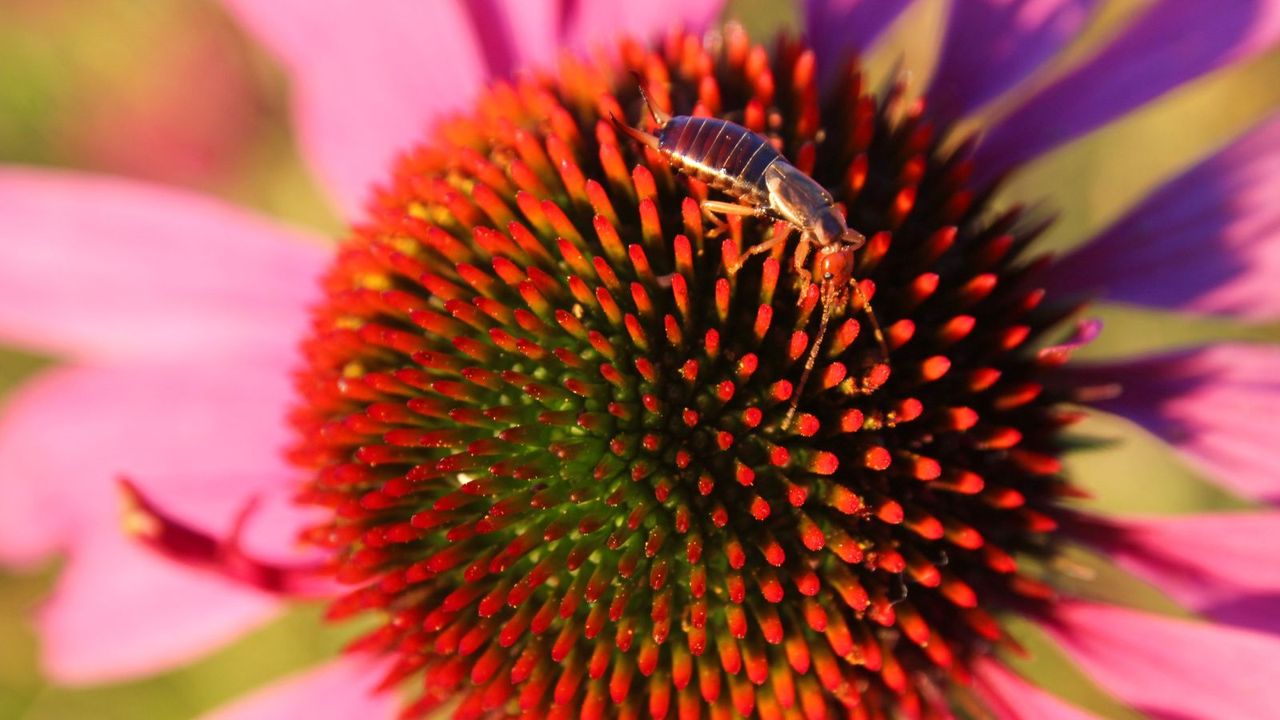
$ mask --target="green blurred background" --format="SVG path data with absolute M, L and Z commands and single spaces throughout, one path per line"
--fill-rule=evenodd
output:
M 196 0 L 5 0 L 0 3 L 0 163 L 59 167 L 124 175 L 192 188 L 334 236 L 342 225 L 298 157 L 289 126 L 286 79 L 281 69 L 211 2 Z M 1215 72 L 1031 164 L 1002 192 L 1002 202 L 1048 203 L 1061 217 L 1045 241 L 1048 248 L 1068 248 L 1110 223 L 1164 179 L 1204 157 L 1280 105 L 1280 51 L 1248 63 Z M 200 663 L 150 679 L 104 687 L 70 688 L 52 686 L 40 675 L 30 617 L 50 588 L 58 567 L 54 564 L 27 574 L 0 573 L 0 718 L 187 718 L 271 680 L 330 656 L 353 628 L 327 628 L 318 633 L 319 609 L 300 608 Z M 1115 418 L 1093 417 L 1077 430 L 1089 447 L 1070 456 L 1069 469 L 1106 509 L 1125 512 L 1179 512 L 1246 505 L 1208 486 L 1151 438 Z M 1119 306 L 1102 306 L 1094 313 L 1105 320 L 1107 331 L 1085 356 L 1099 358 L 1185 345 L 1215 338 L 1276 341 L 1280 329 L 1180 317 Z M 920 0 L 866 57 L 872 72 L 885 73 L 901 59 L 922 85 L 930 73 L 946 0 Z M 1061 661 L 1033 628 L 1018 622 L 1019 633 L 1036 659 L 1019 665 L 1084 707 L 1113 718 L 1128 716 Z M 1177 613 L 1170 602 L 1094 557 L 1077 558 L 1095 577 L 1075 581 L 1085 593 Z M 1049 80 L 1086 55 L 1146 3 L 1136 0 L 1112 0 L 1067 52 L 1030 80 L 1029 87 Z M 728 11 L 758 37 L 799 24 L 792 4 L 773 0 L 736 0 Z M 14 348 L 0 350 L 0 393 L 55 359 L 38 357 Z M 998 101 L 973 120 L 998 116 L 1006 104 Z

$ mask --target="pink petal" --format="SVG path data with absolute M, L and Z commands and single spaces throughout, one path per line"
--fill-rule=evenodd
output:
M 1092 720 L 1094 716 L 1076 708 L 1045 691 L 1028 683 L 996 660 L 984 659 L 978 661 L 974 669 L 978 687 L 986 697 L 1000 720 Z
M 857 53 L 865 52 L 885 29 L 911 4 L 911 0 L 806 0 L 804 5 L 806 34 L 819 60 L 820 70 L 824 83 L 830 82 L 841 64 Z
M 71 684 L 111 682 L 159 671 L 194 659 L 228 643 L 271 617 L 279 609 L 277 599 L 199 571 L 185 569 L 154 554 L 118 531 L 94 533 L 92 540 L 78 544 L 59 578 L 51 600 L 40 610 L 37 626 L 41 641 L 41 661 L 45 672 L 56 682 Z
M 1268 421 L 1280 404 L 1280 347 L 1222 344 L 1175 354 L 1076 369 L 1077 381 L 1083 384 L 1117 383 L 1122 390 L 1118 397 L 1093 404 L 1134 421 L 1171 444 L 1179 453 L 1219 484 L 1249 498 L 1280 501 L 1280 424 Z
M 1280 511 L 1206 514 L 1174 517 L 1126 518 L 1100 521 L 1099 532 L 1089 532 L 1085 538 L 1123 568 L 1153 583 L 1186 607 L 1227 623 L 1280 633 Z
M 0 170 L 0 282 L 0 337 L 7 341 L 35 345 L 46 351 L 100 359 L 128 357 L 168 358 L 231 348 L 278 352 L 293 345 L 306 325 L 304 309 L 316 293 L 316 279 L 328 253 L 323 246 L 211 200 L 178 191 L 126 181 L 29 170 Z
M 280 453 L 291 437 L 283 419 L 292 397 L 285 358 L 274 363 L 229 361 L 203 366 L 156 365 L 119 368 L 61 368 L 50 371 L 15 392 L 0 423 L 0 560 L 28 563 L 51 551 L 90 544 L 100 535 L 119 535 L 117 479 L 124 474 L 137 481 L 163 506 L 206 527 L 226 528 L 251 496 L 268 491 L 287 491 L 291 473 Z M 278 554 L 288 554 L 276 523 L 255 517 L 249 526 L 254 549 L 264 549 L 259 535 L 276 534 Z
M 1096 0 L 968 0 L 950 4 L 950 15 L 939 61 L 928 95 L 931 117 L 952 120 L 974 110 L 1024 79 L 1065 46 L 1080 30 L 1096 4 Z
M 1229 718 L 1236 720 L 1273 718 L 1280 703 L 1280 685 L 1276 681 L 1276 669 L 1280 667 L 1280 637 L 1213 624 L 1162 617 L 1119 607 L 1075 601 L 1060 602 L 1046 628 L 1066 652 L 1098 685 L 1144 714 L 1172 718 Z
M 203 720 L 278 720 L 284 718 L 305 718 L 309 720 L 336 720 L 394 718 L 400 703 L 393 692 L 371 692 L 379 679 L 372 666 L 364 658 L 344 657 L 338 660 L 279 681 L 207 716 Z
M 1132 22 L 1111 45 L 1077 69 L 1047 87 L 987 132 L 975 158 L 975 166 L 989 179 L 1064 142 L 1100 126 L 1190 80 L 1219 67 L 1249 58 L 1273 47 L 1280 34 L 1280 3 L 1275 0 L 1232 0 L 1208 3 L 1201 0 L 1159 0 Z
M 462 4 L 485 62 L 486 79 L 513 76 L 521 67 L 533 65 L 545 66 L 554 62 L 557 54 L 562 48 L 559 44 L 569 5 L 562 0 L 469 0 Z
M 666 31 L 681 28 L 699 33 L 708 28 L 716 21 L 725 3 L 721 0 L 654 0 L 643 2 L 569 2 L 568 44 L 576 50 L 585 51 L 623 35 L 627 35 L 643 40 L 651 40 Z
M 347 216 L 355 216 L 373 183 L 387 176 L 396 153 L 424 137 L 435 117 L 468 107 L 485 83 L 530 67 L 551 64 L 562 49 L 589 50 L 624 33 L 644 38 L 662 29 L 684 25 L 700 30 L 717 16 L 723 0 L 658 0 L 636 3 L 577 2 L 573 0 L 472 0 L 468 2 L 407 2 L 383 0 L 317 6 L 306 0 L 224 0 L 232 12 L 283 62 L 293 78 L 295 112 L 304 152 L 331 190 Z
M 509 77 L 524 69 L 551 66 L 565 49 L 581 53 L 588 53 L 607 46 L 624 35 L 648 42 L 657 39 L 665 32 L 679 28 L 699 34 L 713 25 L 723 9 L 725 0 L 656 0 L 634 3 L 581 2 L 576 0 L 472 0 L 464 4 L 485 58 L 489 78 Z
M 291 489 L 292 472 L 279 455 L 290 436 L 282 417 L 292 396 L 284 358 L 273 363 L 230 359 L 207 365 L 170 365 L 53 369 L 18 391 L 0 426 L 0 558 L 27 561 L 55 549 L 66 550 L 70 561 L 39 624 L 46 664 L 53 677 L 66 682 L 100 682 L 153 671 L 199 656 L 269 617 L 276 604 L 272 598 L 211 573 L 172 562 L 124 535 L 116 479 L 124 474 L 140 482 L 155 500 L 181 518 L 221 536 L 228 534 L 236 517 L 253 497 L 265 497 L 265 508 L 249 518 L 245 548 L 268 558 L 297 563 L 304 559 L 292 548 L 303 521 L 300 512 L 280 502 Z
M 1105 232 L 1058 263 L 1053 275 L 1058 291 L 1075 292 L 1103 290 L 1108 299 L 1165 308 L 1234 315 L 1256 320 L 1271 320 L 1280 315 L 1280 239 L 1280 129 L 1280 116 L 1253 130 L 1221 152 L 1161 188 Z
M 296 123 L 304 152 L 347 215 L 354 217 L 373 182 L 388 175 L 395 153 L 424 135 L 432 118 L 469 105 L 486 79 L 487 70 L 480 42 L 461 2 L 407 2 L 396 0 L 318 3 L 307 0 L 224 0 L 235 16 L 281 59 L 292 79 Z

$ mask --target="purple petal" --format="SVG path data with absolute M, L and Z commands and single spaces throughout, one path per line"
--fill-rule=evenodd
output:
M 1074 352 L 1091 343 L 1099 336 L 1102 330 L 1102 321 L 1095 319 L 1083 319 L 1078 322 L 1075 330 L 1072 335 L 1063 341 L 1055 345 L 1044 347 L 1038 351 L 1038 358 L 1042 363 L 1055 364 L 1061 364 L 1066 362 Z
M 936 72 L 927 96 L 931 109 L 930 116 L 944 120 L 954 120 L 974 110 L 1024 79 L 1060 50 L 1077 34 L 1096 5 L 1096 0 L 967 0 L 950 4 L 950 15 Z
M 209 199 L 170 189 L 116 179 L 10 168 L 0 173 L 0 338 L 79 358 L 166 358 L 213 352 L 288 354 L 306 326 L 306 309 L 318 291 L 317 279 L 329 253 L 322 244 Z
M 816 54 L 823 84 L 830 82 L 839 66 L 855 54 L 864 52 L 890 23 L 894 20 L 911 4 L 911 0 L 806 0 L 804 7 L 806 34 Z
M 1280 501 L 1280 424 L 1270 421 L 1280 403 L 1280 347 L 1226 344 L 1127 362 L 1069 369 L 1083 385 L 1117 384 L 1121 389 L 1119 396 L 1093 404 L 1136 422 L 1171 445 L 1192 464 L 1204 471 L 1211 480 L 1244 496 L 1261 500 Z
M 1280 318 L 1280 201 L 1280 115 L 1253 130 L 1222 151 L 1161 188 L 1094 240 L 1062 259 L 1052 274 L 1055 292 L 1102 292 L 1107 299 L 1195 312 L 1229 314 L 1256 320 Z
M 1159 0 L 1132 22 L 1111 45 L 1089 61 L 1040 92 L 988 131 L 976 153 L 975 166 L 988 180 L 1060 144 L 1093 129 L 1209 71 L 1271 49 L 1280 35 L 1280 3 L 1275 0 L 1224 0 L 1216 3 L 1202 0 Z
M 1097 521 L 1098 532 L 1090 532 L 1096 526 L 1087 525 L 1084 538 L 1125 569 L 1157 586 L 1184 606 L 1226 623 L 1280 634 L 1280 513 L 1268 511 L 1222 513 L 1167 517 L 1105 519 Z
M 1276 683 L 1276 668 L 1280 666 L 1280 637 L 1212 624 L 1164 617 L 1118 607 L 1078 601 L 1063 601 L 1054 606 L 1047 630 L 1070 656 L 1099 686 L 1146 715 L 1163 718 L 1271 719 L 1280 703 L 1280 683 Z

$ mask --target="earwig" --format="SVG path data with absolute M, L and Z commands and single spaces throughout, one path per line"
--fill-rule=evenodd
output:
M 803 300 L 817 273 L 822 311 L 819 327 L 782 426 L 784 430 L 790 426 L 798 407 L 799 399 L 816 362 L 834 308 L 844 305 L 851 290 L 862 302 L 883 358 L 887 362 L 888 348 L 882 330 L 869 301 L 853 276 L 855 263 L 854 252 L 866 242 L 864 235 L 848 227 L 831 194 L 811 177 L 787 161 L 767 138 L 735 123 L 717 118 L 669 115 L 657 109 L 641 86 L 640 92 L 657 127 L 657 134 L 647 133 L 613 118 L 615 125 L 628 136 L 660 153 L 678 171 L 693 177 L 733 198 L 737 202 L 705 201 L 701 207 L 709 213 L 746 216 L 784 221 L 801 234 L 793 259 L 794 269 L 804 282 Z M 735 274 L 749 257 L 772 250 L 789 239 L 789 232 L 750 247 L 728 271 Z M 807 263 L 812 245 L 818 245 L 812 273 Z

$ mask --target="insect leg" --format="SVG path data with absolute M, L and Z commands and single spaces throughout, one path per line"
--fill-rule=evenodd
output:
M 703 202 L 701 206 L 703 210 L 709 213 L 717 213 L 725 215 L 755 216 L 763 218 L 764 214 L 758 207 L 735 203 L 720 201 L 708 200 Z
M 747 249 L 738 259 L 736 263 L 731 267 L 725 266 L 731 276 L 736 274 L 747 261 L 747 260 L 756 255 L 770 251 L 780 244 L 784 244 L 789 240 L 790 234 L 790 229 L 784 233 L 775 234 L 775 237 L 765 242 L 754 245 Z
M 807 258 L 811 248 L 811 241 L 807 235 L 802 234 L 798 243 L 794 254 L 793 263 L 795 272 L 800 276 L 803 284 L 801 292 L 798 295 L 797 304 L 803 303 L 804 299 L 807 294 L 809 286 L 812 285 L 812 275 L 808 269 L 807 264 Z
M 708 200 L 702 203 L 701 208 L 705 214 L 720 226 L 724 224 L 724 220 L 716 215 L 728 215 L 766 217 L 765 213 L 757 207 L 728 202 Z
M 721 215 L 752 216 L 762 216 L 758 210 L 752 207 L 734 203 L 708 200 L 703 202 L 701 206 L 702 212 L 714 226 L 710 233 L 710 237 L 716 237 L 728 229 L 728 224 Z

